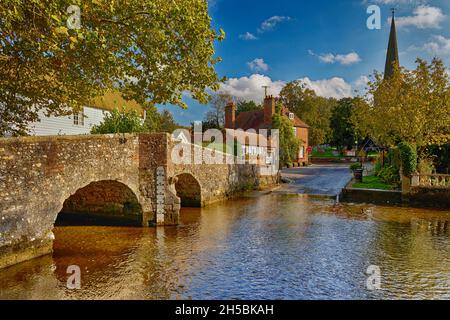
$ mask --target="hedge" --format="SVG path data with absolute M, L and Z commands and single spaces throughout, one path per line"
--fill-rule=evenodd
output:
M 417 171 L 417 154 L 416 147 L 413 145 L 406 142 L 401 142 L 398 146 L 400 152 L 400 156 L 402 165 L 402 171 L 403 175 L 408 176 L 410 176 Z

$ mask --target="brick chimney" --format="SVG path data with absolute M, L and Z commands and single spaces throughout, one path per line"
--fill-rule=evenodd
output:
M 225 108 L 225 129 L 235 129 L 235 118 L 236 106 L 234 102 L 233 101 L 229 101 L 231 102 L 228 102 Z
M 274 97 L 272 96 L 266 96 L 264 100 L 264 124 L 267 125 L 271 125 L 272 121 L 272 116 L 273 116 L 275 112 L 275 108 L 276 102 Z

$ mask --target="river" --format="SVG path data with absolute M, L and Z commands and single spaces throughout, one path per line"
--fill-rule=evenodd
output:
M 181 224 L 177 227 L 143 229 L 126 227 L 70 226 L 55 228 L 54 253 L 0 271 L 0 299 L 7 299 L 381 299 L 450 299 L 450 211 L 349 204 L 334 204 L 334 199 L 301 195 L 269 194 L 265 195 L 250 195 L 244 198 L 216 204 L 204 209 L 182 209 Z M 70 290 L 66 288 L 67 267 L 75 264 L 81 268 L 81 290 Z M 379 267 L 381 275 L 381 289 L 372 291 L 366 288 L 367 268 L 372 265 Z

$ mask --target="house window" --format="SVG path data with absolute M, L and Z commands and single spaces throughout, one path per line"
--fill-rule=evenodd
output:
M 294 113 L 290 112 L 289 114 L 289 118 L 290 120 L 294 120 Z
M 74 113 L 73 116 L 73 124 L 79 126 L 84 126 L 84 110 L 83 110 L 79 113 Z

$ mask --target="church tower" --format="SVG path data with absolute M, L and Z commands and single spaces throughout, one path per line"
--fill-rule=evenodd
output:
M 397 40 L 395 21 L 395 11 L 393 8 L 392 13 L 392 20 L 390 34 L 388 47 L 386 61 L 384 76 L 385 79 L 391 78 L 394 74 L 394 72 L 395 66 L 399 66 L 399 56 Z

